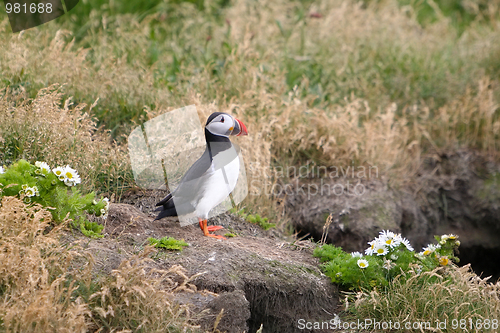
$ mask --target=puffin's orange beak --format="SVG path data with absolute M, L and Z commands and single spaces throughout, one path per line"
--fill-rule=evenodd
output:
M 239 132 L 234 133 L 233 135 L 239 136 L 242 135 L 248 135 L 248 132 L 246 126 L 239 120 L 235 118 L 234 118 L 236 121 L 239 128 Z

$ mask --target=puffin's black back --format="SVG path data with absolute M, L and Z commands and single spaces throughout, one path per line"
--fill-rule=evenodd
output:
M 195 185 L 192 180 L 199 179 L 209 169 L 214 156 L 221 152 L 231 148 L 232 146 L 231 142 L 228 137 L 220 136 L 213 134 L 205 128 L 206 148 L 203 154 L 189 169 L 180 181 L 179 186 L 162 200 L 155 205 L 160 207 L 155 210 L 160 212 L 155 220 L 158 220 L 164 217 L 171 216 L 178 216 L 174 203 L 173 196 L 193 198 L 192 192 L 199 189 L 183 186 L 181 185 L 188 183 Z M 211 114 L 207 120 L 206 126 L 215 118 L 224 112 L 216 112 Z M 189 206 L 193 209 L 184 208 L 180 210 L 182 211 L 190 210 L 194 211 L 195 207 Z

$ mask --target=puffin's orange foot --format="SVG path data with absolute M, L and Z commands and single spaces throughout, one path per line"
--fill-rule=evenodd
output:
M 207 224 L 207 220 L 205 220 L 199 219 L 199 224 L 205 236 L 206 236 L 218 239 L 226 239 L 225 237 L 217 235 L 210 234 L 209 231 L 214 231 L 222 229 L 222 227 L 220 226 L 212 226 L 208 227 Z
M 228 239 L 223 236 L 211 234 L 207 234 L 204 236 L 206 236 L 222 240 L 225 240 Z
M 207 226 L 207 230 L 210 232 L 211 232 L 223 229 L 225 227 L 219 226 L 213 225 L 215 226 Z

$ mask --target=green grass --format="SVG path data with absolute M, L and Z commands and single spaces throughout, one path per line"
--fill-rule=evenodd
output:
M 117 202 L 125 189 L 135 186 L 126 149 L 126 137 L 136 125 L 174 108 L 196 104 L 202 122 L 212 111 L 229 111 L 243 120 L 251 135 L 238 141 L 245 153 L 250 190 L 262 189 L 272 166 L 298 166 L 308 164 L 345 166 L 352 165 L 377 166 L 381 175 L 400 183 L 410 181 L 426 154 L 461 149 L 471 149 L 497 157 L 500 143 L 500 67 L 499 0 L 452 1 L 386 0 L 347 1 L 313 0 L 282 0 L 258 2 L 248 0 L 182 1 L 125 1 L 83 0 L 67 15 L 21 34 L 11 34 L 5 11 L 0 11 L 0 114 L 0 164 L 8 165 L 22 158 L 30 162 L 42 160 L 58 165 L 63 163 L 73 165 L 85 180 L 83 190 L 116 195 Z M 421 288 L 431 276 L 425 275 L 396 280 L 386 294 L 361 295 L 355 308 L 357 318 L 439 319 L 457 313 L 463 318 L 489 317 L 498 311 L 498 304 L 484 290 L 499 293 L 463 271 L 451 274 L 454 284 L 444 279 L 435 289 Z M 166 299 L 142 281 L 151 281 L 150 276 L 140 276 L 138 268 L 123 266 L 119 273 L 129 281 L 140 280 L 124 289 L 116 280 L 108 281 L 114 291 L 107 295 L 104 288 L 92 301 L 92 315 L 98 323 L 117 329 L 136 329 L 146 312 L 158 331 L 166 329 L 161 319 L 169 316 L 152 309 Z M 263 227 L 283 227 L 282 212 L 274 197 L 260 193 L 250 195 L 244 204 L 252 214 L 243 213 L 246 219 Z M 34 257 L 33 270 L 19 270 L 19 290 L 37 291 L 40 287 L 25 286 L 31 279 L 21 274 L 38 271 Z M 145 287 L 152 302 L 136 308 L 128 306 L 130 292 L 139 305 L 144 301 L 136 286 Z M 180 250 L 185 243 L 167 238 L 153 241 Z M 114 304 L 122 318 L 100 315 L 109 304 Z M 13 319 L 22 317 L 23 310 L 4 304 Z M 18 272 L 20 259 L 9 256 L 9 271 Z M 98 234 L 98 225 L 87 224 L 82 231 Z M 77 309 L 79 321 L 73 326 L 83 325 L 88 315 Z M 49 310 L 63 297 L 42 308 Z M 33 303 L 46 298 L 33 294 Z M 25 297 L 18 296 L 18 304 L 23 304 Z M 46 318 L 54 318 L 54 314 L 46 311 Z M 43 288 L 58 290 L 56 285 Z M 63 327 L 73 327 L 61 321 Z
M 255 214 L 245 213 L 245 208 L 238 210 L 234 208 L 229 211 L 237 215 L 244 219 L 248 222 L 259 225 L 262 229 L 267 230 L 276 227 L 276 223 L 269 223 L 267 217 L 263 217 L 259 214 Z
M 122 149 L 132 128 L 166 111 L 195 103 L 203 122 L 210 111 L 229 110 L 244 120 L 252 135 L 260 135 L 257 141 L 239 140 L 250 163 L 259 164 L 260 168 L 249 170 L 248 177 L 259 181 L 270 165 L 302 165 L 312 161 L 320 165 L 349 165 L 354 160 L 356 164 L 377 167 L 396 181 L 405 182 L 418 166 L 422 156 L 436 149 L 472 148 L 490 153 L 497 150 L 500 139 L 495 126 L 500 120 L 500 87 L 498 83 L 500 42 L 497 26 L 499 1 L 452 2 L 447 0 L 430 2 L 388 0 L 338 3 L 334 1 L 278 1 L 259 3 L 244 0 L 230 1 L 108 2 L 94 0 L 81 2 L 67 15 L 17 36 L 10 33 L 6 16 L 0 12 L 0 35 L 8 46 L 0 51 L 0 89 L 9 89 L 8 103 L 22 103 L 11 97 L 22 91 L 22 100 L 35 99 L 40 89 L 56 83 L 65 83 L 59 103 L 61 111 L 67 98 L 74 97 L 67 109 L 87 113 L 95 119 L 95 126 L 105 130 L 104 141 L 116 140 Z M 108 151 L 89 160 L 83 147 L 70 158 L 95 167 L 100 171 L 85 170 L 90 173 L 88 189 L 106 193 L 120 193 L 134 185 L 125 148 L 119 152 Z M 26 129 L 5 126 L 1 129 L 0 152 L 1 159 L 40 158 L 41 152 L 26 139 Z M 245 204 L 260 208 L 255 212 L 273 219 L 278 215 L 269 197 L 254 196 Z M 43 152 L 43 158 L 67 151 L 67 145 L 62 149 Z M 75 139 L 74 151 L 83 142 Z M 315 11 L 322 17 L 310 16 Z
M 189 245 L 183 240 L 178 240 L 172 237 L 165 236 L 164 238 L 158 239 L 152 237 L 148 238 L 148 242 L 152 245 L 157 248 L 161 248 L 169 250 L 175 250 L 180 251 L 185 247 Z

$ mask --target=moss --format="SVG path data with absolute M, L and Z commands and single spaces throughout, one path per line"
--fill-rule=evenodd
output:
M 487 179 L 484 182 L 484 186 L 477 191 L 477 197 L 482 200 L 486 200 L 490 202 L 496 202 L 500 200 L 500 173 L 494 173 L 489 175 Z
M 169 250 L 183 251 L 181 250 L 188 245 L 184 240 L 178 240 L 172 237 L 165 236 L 166 237 L 164 237 L 160 239 L 151 238 L 153 237 L 148 238 L 149 243 L 157 248 L 163 248 Z

